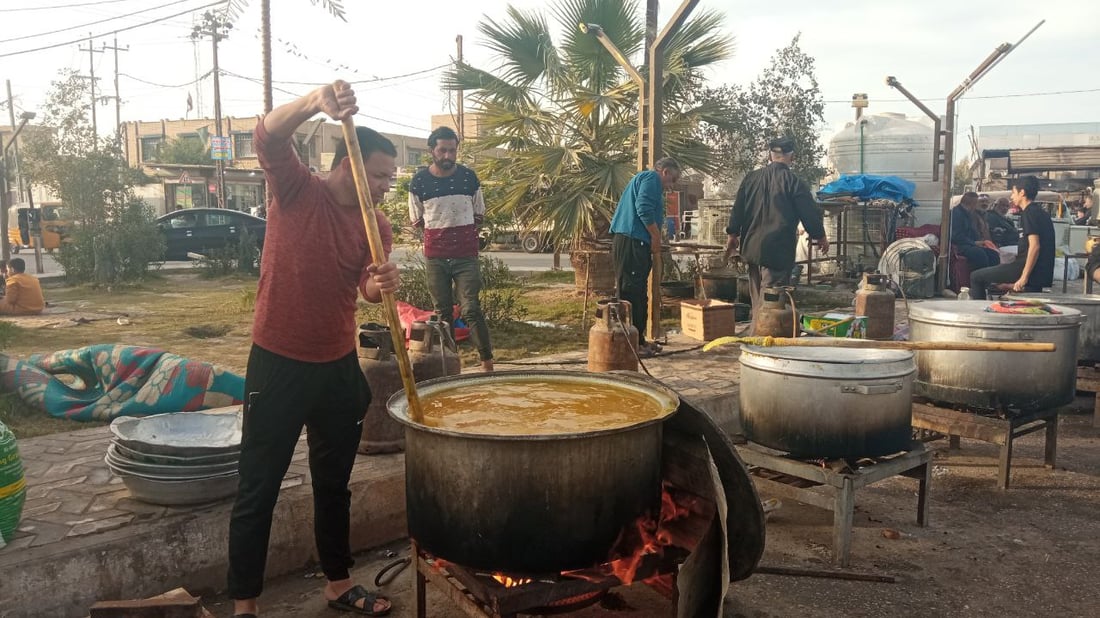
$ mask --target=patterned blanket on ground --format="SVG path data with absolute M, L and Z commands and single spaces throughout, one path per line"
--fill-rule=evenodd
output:
M 102 344 L 19 359 L 0 354 L 0 387 L 6 392 L 16 392 L 28 405 L 45 411 L 53 417 L 84 421 L 107 421 L 116 417 L 199 410 L 241 404 L 244 396 L 244 381 L 242 377 L 208 363 L 190 360 L 163 350 L 142 347 Z

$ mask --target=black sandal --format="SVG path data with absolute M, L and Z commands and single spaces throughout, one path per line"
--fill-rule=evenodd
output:
M 375 611 L 375 605 L 378 600 L 384 600 L 389 604 L 389 600 L 375 593 L 371 593 L 361 585 L 355 585 L 335 600 L 328 601 L 329 608 L 370 616 L 386 616 L 392 609 L 392 604 L 384 610 Z M 357 605 L 360 600 L 364 601 L 362 608 Z

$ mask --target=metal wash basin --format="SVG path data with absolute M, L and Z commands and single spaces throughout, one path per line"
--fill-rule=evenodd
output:
M 239 451 L 241 442 L 242 420 L 241 405 L 198 412 L 180 412 L 141 417 L 123 417 L 113 420 L 110 429 L 118 443 L 132 450 L 147 454 L 185 457 L 211 455 Z

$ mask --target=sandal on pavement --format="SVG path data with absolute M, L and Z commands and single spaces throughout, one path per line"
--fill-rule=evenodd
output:
M 375 610 L 375 606 L 378 600 L 384 601 L 388 604 L 388 599 L 377 594 L 370 592 L 360 585 L 355 585 L 335 600 L 328 601 L 329 608 L 370 616 L 385 616 L 393 609 L 391 605 L 382 610 Z M 360 600 L 364 601 L 362 608 L 358 604 Z

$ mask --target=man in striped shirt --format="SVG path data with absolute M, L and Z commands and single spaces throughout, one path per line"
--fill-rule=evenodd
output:
M 410 222 L 423 230 L 424 250 L 429 291 L 436 311 L 453 327 L 453 307 L 456 294 L 462 318 L 469 326 L 473 344 L 478 350 L 483 371 L 493 371 L 493 356 L 488 330 L 479 300 L 481 280 L 478 258 L 478 227 L 484 219 L 485 205 L 480 182 L 475 172 L 457 162 L 458 136 L 449 127 L 439 127 L 429 135 L 428 142 L 433 162 L 428 168 L 420 170 L 411 181 L 409 189 L 409 204 Z

